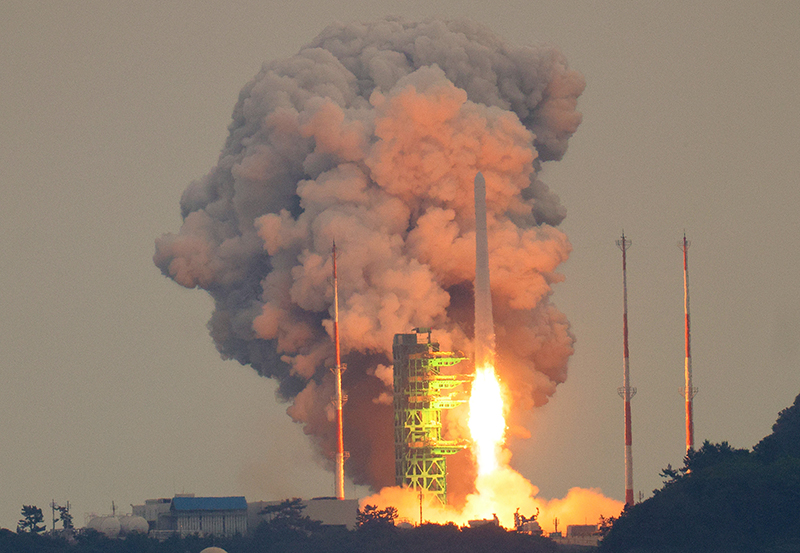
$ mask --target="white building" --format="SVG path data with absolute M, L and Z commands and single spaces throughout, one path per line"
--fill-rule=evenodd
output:
M 157 499 L 147 499 L 144 505 L 132 505 L 132 514 L 135 516 L 141 516 L 148 522 L 150 530 L 162 530 L 158 526 L 159 516 L 168 515 L 172 499 L 170 498 L 159 498 Z

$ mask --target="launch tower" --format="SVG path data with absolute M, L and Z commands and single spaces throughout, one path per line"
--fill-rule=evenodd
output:
M 454 393 L 443 394 L 443 390 L 450 390 L 472 379 L 465 375 L 441 375 L 441 368 L 454 365 L 467 358 L 460 352 L 440 352 L 438 343 L 431 341 L 431 330 L 427 328 L 416 328 L 412 334 L 395 334 L 393 345 L 396 484 L 432 494 L 443 504 L 447 504 L 446 473 L 446 456 L 454 454 L 469 446 L 466 440 L 442 440 L 441 410 L 453 408 L 467 400 L 454 398 Z

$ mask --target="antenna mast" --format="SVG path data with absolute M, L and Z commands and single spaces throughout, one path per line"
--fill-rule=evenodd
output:
M 632 470 L 632 442 L 631 419 L 631 409 L 630 400 L 636 393 L 636 388 L 630 387 L 627 305 L 626 251 L 632 244 L 631 240 L 626 239 L 623 231 L 621 239 L 616 241 L 617 246 L 622 250 L 623 272 L 623 386 L 618 389 L 619 395 L 623 398 L 624 402 L 625 446 L 625 507 L 632 506 L 634 502 Z
M 340 346 L 338 322 L 338 280 L 336 260 L 336 247 L 334 241 L 332 250 L 333 270 L 334 302 L 334 334 L 336 367 L 332 369 L 335 375 L 336 387 L 335 410 L 336 408 L 337 434 L 336 471 L 335 478 L 336 498 L 340 500 L 344 500 L 344 467 L 345 455 L 343 443 L 343 421 L 342 410 L 344 402 L 341 379 L 342 373 L 346 368 L 341 365 L 340 350 Z
M 690 327 L 689 293 L 688 272 L 688 249 L 691 243 L 686 237 L 685 232 L 683 239 L 678 245 L 683 250 L 684 292 L 685 326 L 685 386 L 680 391 L 685 400 L 686 448 L 687 453 L 694 448 L 693 402 L 693 399 L 698 390 L 692 384 L 691 350 Z

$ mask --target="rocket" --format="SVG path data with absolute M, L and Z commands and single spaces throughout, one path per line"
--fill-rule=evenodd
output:
M 475 324 L 474 335 L 476 368 L 494 365 L 495 338 L 493 319 L 489 272 L 486 194 L 486 184 L 482 173 L 478 172 L 474 180 L 475 211 L 476 217 L 476 272 L 474 286 L 475 312 Z

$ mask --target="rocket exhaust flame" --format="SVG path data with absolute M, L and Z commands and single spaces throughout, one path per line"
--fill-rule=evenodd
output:
M 482 367 L 477 369 L 469 402 L 469 427 L 474 444 L 479 476 L 494 473 L 500 466 L 499 454 L 505 438 L 505 426 L 504 407 L 500 385 L 493 367 Z

